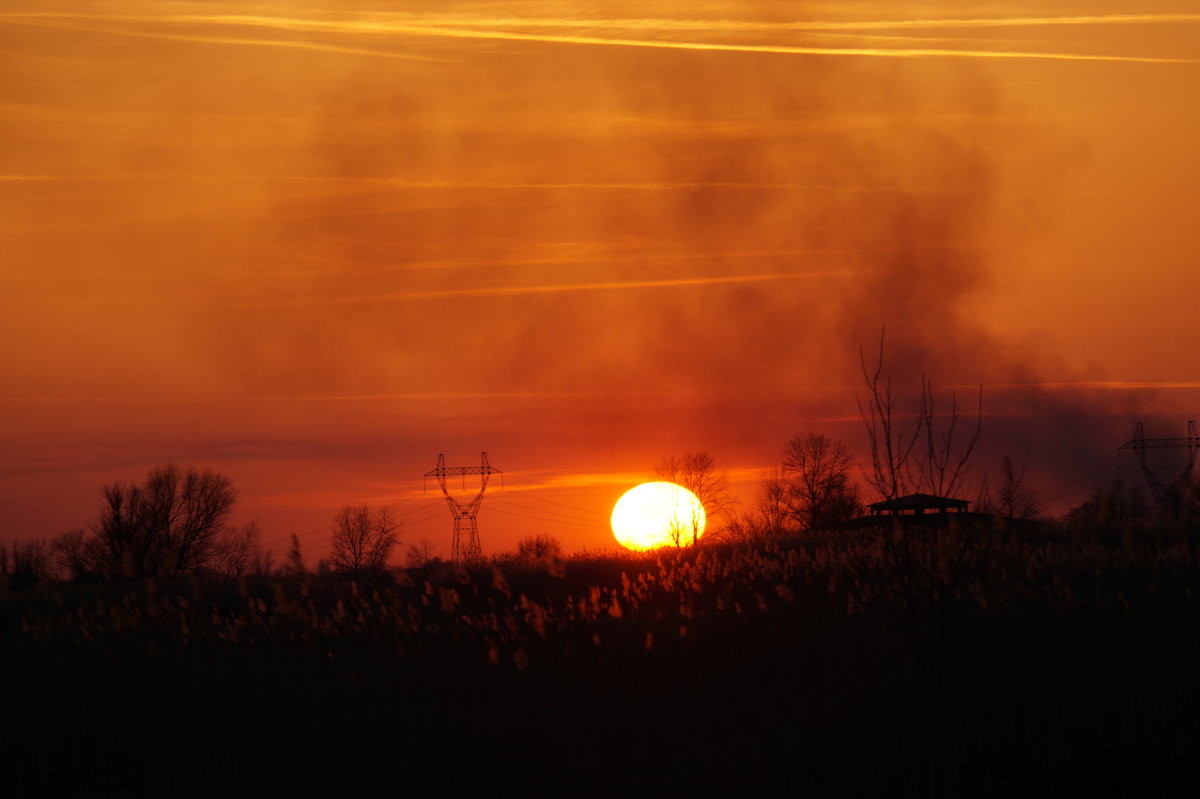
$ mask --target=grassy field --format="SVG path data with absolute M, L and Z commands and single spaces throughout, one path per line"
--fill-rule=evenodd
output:
M 0 600 L 0 676 L 5 692 L 0 758 L 13 794 L 230 795 L 441 794 L 509 788 L 558 796 L 653 792 L 678 794 L 1019 794 L 1178 795 L 1200 778 L 1200 556 L 1189 534 L 1142 530 L 1103 539 L 1058 531 L 914 530 L 857 533 L 643 556 L 571 558 L 563 562 L 506 561 L 464 569 L 400 571 L 359 583 L 315 577 L 67 586 L 25 592 Z

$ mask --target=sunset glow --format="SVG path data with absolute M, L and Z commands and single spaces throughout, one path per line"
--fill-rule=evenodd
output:
M 529 533 L 552 535 L 569 551 L 611 543 L 607 517 L 621 487 L 652 479 L 654 463 L 673 453 L 708 451 L 749 511 L 761 476 L 779 465 L 781 444 L 796 433 L 826 432 L 864 459 L 860 353 L 888 329 L 890 372 L 907 413 L 923 375 L 961 399 L 985 385 L 984 420 L 971 491 L 1008 455 L 1043 489 L 1047 511 L 1064 512 L 1122 473 L 1114 454 L 1137 420 L 1166 436 L 1200 412 L 1193 298 L 1200 288 L 1200 232 L 1191 219 L 1200 200 L 1200 13 L 1188 2 L 953 5 L 942 3 L 606 2 L 272 1 L 11 0 L 0 11 L 0 442 L 0 539 L 52 538 L 92 522 L 103 486 L 169 463 L 226 473 L 239 491 L 231 522 L 260 521 L 265 544 L 281 556 L 295 533 L 314 562 L 328 553 L 331 515 L 344 503 L 394 506 L 407 537 L 448 556 L 453 519 L 420 480 L 443 451 L 450 463 L 473 463 L 484 450 L 505 473 L 505 492 L 490 490 L 477 519 L 484 552 L 508 551 Z
M 1200 79 L 1200 0 L 119 0 L 0 1 L 0 671 L 4 680 L 3 796 L 303 796 L 448 795 L 876 796 L 1079 795 L 1187 796 L 1200 784 L 1200 557 Z

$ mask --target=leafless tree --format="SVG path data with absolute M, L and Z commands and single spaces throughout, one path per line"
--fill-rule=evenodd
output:
M 677 484 L 691 491 L 700 502 L 704 510 L 706 538 L 713 540 L 720 536 L 736 505 L 736 498 L 730 493 L 727 472 L 716 468 L 712 457 L 706 450 L 665 457 L 655 468 L 655 476 L 660 480 Z M 677 546 L 689 543 L 694 545 L 700 539 L 699 519 L 672 519 L 672 535 Z
M 366 505 L 354 507 L 347 505 L 342 508 L 334 518 L 332 561 L 335 568 L 356 577 L 364 573 L 378 573 L 385 569 L 392 551 L 398 543 L 400 525 L 393 517 L 390 509 L 385 506 L 373 511 Z
M 932 381 L 922 373 L 920 407 L 910 432 L 899 430 L 893 416 L 899 398 L 894 394 L 890 375 L 884 376 L 884 331 L 881 332 L 878 356 L 874 368 L 868 368 L 863 352 L 860 348 L 860 362 L 864 379 L 869 393 L 866 403 L 859 399 L 858 408 L 866 429 L 872 469 L 863 473 L 869 485 L 885 500 L 922 490 L 941 496 L 950 496 L 962 489 L 981 433 L 983 388 L 979 387 L 978 406 L 974 429 L 964 438 L 961 434 L 956 392 L 951 394 L 951 408 L 948 420 L 939 419 L 935 406 L 935 396 Z
M 833 440 L 825 434 L 796 435 L 785 444 L 783 466 L 788 514 L 803 530 L 828 529 L 857 515 L 860 505 L 857 485 L 850 481 L 850 471 L 853 461 L 848 446 L 843 442 Z
M 792 499 L 790 485 L 781 468 L 777 467 L 761 475 L 750 509 L 733 516 L 726 526 L 723 540 L 735 543 L 745 543 L 768 537 L 784 535 L 794 532 L 796 527 L 792 512 Z
M 922 395 L 920 415 L 920 424 L 924 431 L 924 446 L 919 456 L 920 472 L 919 486 L 925 487 L 932 494 L 945 497 L 952 496 L 963 487 L 963 481 L 969 470 L 972 456 L 981 433 L 983 388 L 979 388 L 975 427 L 965 440 L 956 438 L 960 417 L 958 411 L 955 391 L 951 393 L 951 404 L 950 415 L 940 432 L 934 405 L 934 393 L 931 381 L 922 374 Z M 1007 462 L 1007 467 L 1011 470 L 1011 462 Z
M 49 569 L 50 564 L 49 549 L 44 540 L 38 539 L 16 542 L 6 545 L 0 542 L 0 582 L 13 590 L 22 590 L 36 586 L 50 580 Z
M 750 543 L 764 535 L 764 529 L 759 524 L 757 514 L 751 510 L 736 514 L 732 517 L 726 526 L 723 541 L 727 543 L 738 544 Z
M 789 484 L 781 468 L 776 468 L 761 478 L 756 496 L 755 513 L 759 530 L 768 535 L 786 532 L 791 519 L 791 506 Z
M 909 462 L 916 444 L 920 437 L 924 416 L 918 416 L 908 437 L 897 429 L 893 414 L 898 399 L 893 392 L 891 376 L 883 376 L 885 330 L 881 332 L 878 357 L 873 369 L 868 369 L 863 351 L 860 347 L 860 365 L 869 394 L 865 407 L 862 400 L 856 398 L 860 415 L 865 424 L 871 461 L 871 472 L 863 471 L 867 482 L 884 499 L 893 499 L 910 492 Z
M 407 548 L 405 556 L 405 563 L 408 568 L 420 568 L 425 566 L 436 559 L 435 546 L 433 542 L 427 538 L 421 538 L 415 543 L 410 543 Z
M 217 574 L 227 577 L 239 577 L 254 573 L 262 573 L 266 571 L 264 556 L 261 546 L 261 534 L 257 520 L 253 520 L 241 527 L 228 526 L 223 529 L 215 542 L 211 566 Z
M 544 560 L 561 557 L 562 550 L 560 542 L 556 539 L 547 535 L 530 535 L 521 539 L 518 543 L 517 551 L 520 556 L 533 560 Z
M 236 493 L 229 478 L 208 470 L 181 470 L 170 464 L 152 469 L 144 485 L 117 483 L 103 487 L 100 515 L 93 528 L 104 549 L 110 575 L 136 578 L 166 576 L 194 571 L 206 565 L 212 556 L 216 538 L 236 499 Z
M 1017 471 L 1010 457 L 1004 456 L 1001 463 L 1001 483 L 994 499 L 991 494 L 988 478 L 985 475 L 976 505 L 976 511 L 1016 519 L 1031 519 L 1038 515 L 1039 507 L 1037 492 L 1025 484 L 1025 467 Z
M 97 536 L 87 537 L 83 530 L 75 530 L 63 534 L 52 541 L 50 547 L 58 572 L 74 582 L 94 582 L 107 579 L 111 576 L 108 572 L 110 563 L 103 543 Z

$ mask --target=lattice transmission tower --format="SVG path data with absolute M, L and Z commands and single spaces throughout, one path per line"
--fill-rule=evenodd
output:
M 1154 497 L 1157 510 L 1160 516 L 1165 512 L 1177 513 L 1181 508 L 1185 491 L 1192 478 L 1197 457 L 1200 452 L 1200 438 L 1197 434 L 1196 421 L 1188 420 L 1188 435 L 1183 438 L 1145 438 L 1142 422 L 1137 422 L 1133 439 L 1118 448 L 1135 450 L 1139 465 Z M 1173 482 L 1167 483 L 1152 470 L 1147 462 L 1145 450 L 1161 448 L 1187 448 L 1187 463 L 1181 473 Z
M 444 454 L 439 454 L 436 467 L 423 475 L 426 481 L 431 477 L 436 477 L 448 505 L 454 518 L 454 525 L 451 552 L 451 562 L 459 563 L 481 559 L 482 555 L 478 532 L 477 515 L 491 475 L 504 473 L 489 464 L 487 452 L 482 452 L 480 467 L 446 467 Z M 478 493 L 469 502 L 461 502 L 454 497 L 447 488 L 446 480 L 447 476 L 464 476 L 463 484 L 465 489 L 465 475 L 481 475 L 481 485 Z

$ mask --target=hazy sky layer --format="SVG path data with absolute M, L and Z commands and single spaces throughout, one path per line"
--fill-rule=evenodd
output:
M 608 546 L 607 516 L 614 500 L 666 455 L 707 448 L 748 494 L 792 434 L 828 431 L 863 452 L 858 348 L 873 349 L 886 325 L 889 369 L 901 389 L 927 375 L 967 404 L 983 382 L 986 416 L 976 481 L 1006 453 L 1029 467 L 1054 511 L 1119 473 L 1115 448 L 1143 418 L 1149 435 L 1182 435 L 1200 400 L 1194 303 L 1199 283 L 1200 16 L 1188 2 L 1011 4 L 495 2 L 452 3 L 10 2 L 0 14 L 0 538 L 47 536 L 88 524 L 103 484 L 169 461 L 224 471 L 242 491 L 236 521 L 260 518 L 268 542 L 299 532 L 315 557 L 325 548 L 330 517 L 345 502 L 398 503 L 411 539 L 427 537 L 449 552 L 450 515 L 420 479 L 443 451 L 451 465 L 477 463 L 481 449 L 505 472 L 504 492 L 486 500 L 479 520 L 485 553 L 511 547 L 523 533 L 551 532 L 570 548 Z

